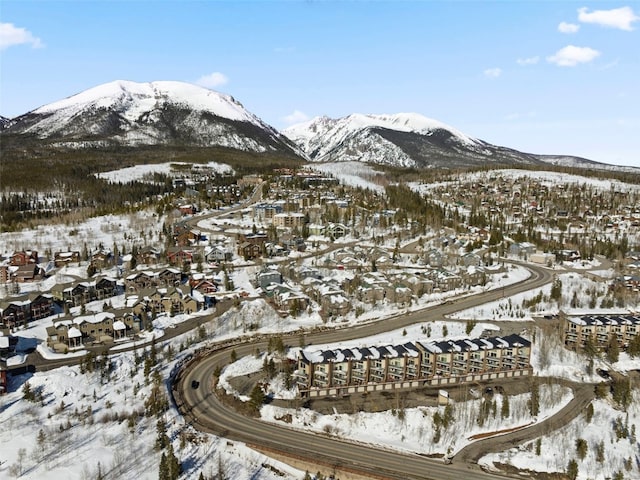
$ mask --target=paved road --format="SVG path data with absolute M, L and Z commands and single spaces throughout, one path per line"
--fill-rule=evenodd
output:
M 266 349 L 266 343 L 254 339 L 231 347 L 221 347 L 194 360 L 182 370 L 173 385 L 174 399 L 188 422 L 198 429 L 228 438 L 262 446 L 295 455 L 317 459 L 325 464 L 346 466 L 376 478 L 459 480 L 461 475 L 470 480 L 514 478 L 507 475 L 483 472 L 474 463 L 486 451 L 503 450 L 506 441 L 507 448 L 513 446 L 512 442 L 521 442 L 552 430 L 573 418 L 590 400 L 590 386 L 579 387 L 575 399 L 561 412 L 538 427 L 520 431 L 500 438 L 476 442 L 476 446 L 460 451 L 452 465 L 444 465 L 442 461 L 427 458 L 414 454 L 405 454 L 386 450 L 374 445 L 367 446 L 324 435 L 306 433 L 244 416 L 225 404 L 213 393 L 214 371 L 228 363 L 232 347 L 238 356 L 251 355 L 257 348 Z M 477 295 L 450 301 L 446 304 L 420 311 L 353 328 L 315 333 L 305 333 L 305 341 L 319 344 L 348 340 L 381 333 L 415 323 L 441 318 L 446 315 L 541 286 L 551 281 L 553 274 L 544 268 L 528 266 L 532 273 L 531 277 L 524 282 Z M 202 386 L 197 389 L 191 388 L 191 383 L 194 379 Z M 296 343 L 294 336 L 289 343 Z

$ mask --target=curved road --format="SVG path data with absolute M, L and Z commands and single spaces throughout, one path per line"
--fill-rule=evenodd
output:
M 507 475 L 483 472 L 474 462 L 485 452 L 502 450 L 522 441 L 552 430 L 577 415 L 591 399 L 592 386 L 576 386 L 574 400 L 556 415 L 530 428 L 475 443 L 459 452 L 453 464 L 446 465 L 440 460 L 431 459 L 415 454 L 390 451 L 375 445 L 364 445 L 325 435 L 308 433 L 243 416 L 232 407 L 224 404 L 214 393 L 214 372 L 228 363 L 232 348 L 240 356 L 253 354 L 258 347 L 261 351 L 267 348 L 266 342 L 253 339 L 233 346 L 214 347 L 213 351 L 194 359 L 179 372 L 172 388 L 177 405 L 187 421 L 197 429 L 292 455 L 315 459 L 326 465 L 350 468 L 373 478 L 458 480 L 462 474 L 469 480 L 514 478 Z M 545 285 L 551 281 L 552 273 L 545 269 L 528 265 L 532 273 L 530 278 L 520 283 L 469 297 L 452 300 L 444 304 L 409 314 L 399 315 L 379 322 L 352 328 L 315 333 L 305 332 L 305 339 L 314 343 L 330 343 L 364 337 L 403 327 L 415 323 L 439 318 L 452 313 Z M 191 381 L 200 382 L 201 388 L 191 389 Z

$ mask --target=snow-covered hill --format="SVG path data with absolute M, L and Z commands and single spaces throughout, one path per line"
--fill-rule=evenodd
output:
M 415 113 L 401 113 L 392 115 L 372 115 L 354 114 L 338 119 L 319 117 L 286 129 L 282 132 L 299 146 L 311 161 L 322 162 L 335 162 L 356 161 L 402 167 L 417 167 L 421 168 L 442 167 L 446 168 L 493 165 L 540 165 L 549 164 L 587 168 L 605 169 L 611 166 L 576 157 L 566 156 L 545 156 L 526 153 L 504 147 L 496 146 L 469 136 L 450 126 Z
M 118 145 L 134 146 L 160 144 L 198 146 L 220 146 L 255 152 L 276 151 L 291 153 L 296 150 L 285 137 L 246 109 L 232 97 L 201 87 L 187 83 L 166 81 L 146 83 L 138 83 L 127 81 L 114 81 L 90 89 L 62 100 L 44 106 L 14 119 L 7 133 L 25 134 L 63 145 L 79 147 L 85 146 Z
M 305 123 L 292 126 L 282 132 L 298 145 L 311 160 L 320 162 L 337 161 L 357 161 L 406 167 L 419 167 L 452 166 L 452 162 L 458 164 L 468 164 L 470 160 L 498 163 L 508 157 L 512 157 L 510 163 L 536 163 L 536 159 L 528 155 L 506 149 L 502 153 L 496 147 L 471 137 L 448 125 L 415 113 L 402 113 L 391 115 L 372 115 L 354 114 L 338 119 L 319 117 Z

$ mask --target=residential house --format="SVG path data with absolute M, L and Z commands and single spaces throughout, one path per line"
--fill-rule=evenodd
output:
M 53 326 L 47 327 L 47 343 L 49 347 L 58 352 L 65 352 L 71 349 L 81 348 L 87 343 L 101 343 L 113 341 L 114 337 L 114 332 L 113 327 L 115 319 L 115 314 L 111 312 L 101 312 L 95 314 L 55 319 Z
M 274 215 L 272 221 L 274 226 L 281 228 L 287 228 L 291 229 L 296 228 L 301 228 L 305 223 L 305 214 L 296 212 L 288 212 L 286 213 L 279 213 Z
M 21 326 L 25 326 L 31 319 L 30 305 L 31 303 L 29 299 L 25 297 L 19 300 L 16 299 L 0 303 L 0 317 L 3 327 L 13 329 Z
M 443 252 L 437 249 L 429 249 L 425 254 L 425 260 L 427 265 L 434 268 L 440 268 L 445 264 L 446 256 Z
M 264 290 L 271 284 L 282 284 L 283 280 L 281 273 L 278 270 L 270 268 L 266 268 L 259 272 L 256 276 L 256 282 L 258 286 Z
M 536 246 L 529 242 L 523 242 L 519 243 L 514 243 L 509 246 L 509 254 L 516 255 L 526 257 L 535 253 L 536 251 Z
M 140 249 L 136 257 L 136 261 L 138 265 L 156 265 L 160 261 L 161 255 L 160 251 L 150 246 L 146 246 Z
M 111 251 L 103 249 L 101 249 L 91 255 L 91 265 L 97 269 L 102 269 L 112 265 L 113 263 L 113 255 Z
M 10 265 L 15 266 L 23 266 L 29 264 L 38 264 L 38 252 L 34 250 L 27 250 L 25 251 L 17 251 L 12 254 L 10 258 Z
M 215 246 L 211 247 L 205 248 L 204 254 L 206 262 L 212 263 L 216 263 L 229 262 L 233 260 L 233 252 L 221 246 Z
M 343 237 L 348 234 L 349 228 L 345 225 L 341 223 L 329 223 L 325 229 L 325 235 L 334 239 Z
M 55 252 L 54 257 L 54 261 L 55 267 L 60 268 L 64 267 L 71 264 L 76 264 L 76 265 L 80 263 L 80 251 L 67 251 L 65 252 Z
M 487 279 L 485 270 L 481 267 L 469 266 L 461 272 L 460 276 L 464 285 L 469 286 L 476 286 L 485 284 Z
M 263 247 L 258 244 L 246 242 L 243 242 L 238 245 L 238 249 L 237 251 L 238 255 L 242 257 L 247 260 L 251 260 L 257 258 L 261 256 Z
M 53 310 L 53 296 L 50 294 L 41 294 L 35 293 L 30 296 L 30 320 L 38 320 L 50 316 L 54 313 Z
M 115 296 L 119 294 L 118 282 L 116 279 L 108 277 L 104 277 L 102 278 L 96 279 L 94 288 L 95 300 L 103 300 Z
M 12 273 L 13 279 L 19 283 L 34 282 L 43 279 L 46 275 L 45 270 L 37 264 L 31 263 L 25 263 L 27 264 L 19 265 Z
M 283 212 L 283 207 L 281 204 L 269 203 L 260 203 L 253 206 L 253 215 L 256 220 L 263 222 L 267 220 L 271 221 L 275 215 L 279 214 Z
M 181 247 L 171 247 L 167 250 L 166 257 L 167 255 L 167 260 L 171 265 L 183 267 L 186 266 L 191 265 L 196 257 L 195 251 L 192 249 L 188 249 Z

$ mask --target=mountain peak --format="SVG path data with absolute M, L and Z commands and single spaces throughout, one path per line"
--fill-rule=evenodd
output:
M 141 83 L 123 80 L 117 80 L 94 87 L 69 97 L 38 108 L 17 118 L 3 131 L 9 134 L 29 134 L 56 144 L 76 148 L 121 145 L 129 146 L 150 145 L 219 146 L 254 152 L 277 151 L 290 155 L 300 155 L 299 151 L 289 140 L 246 109 L 232 97 L 197 85 L 174 81 L 160 81 Z
M 125 112 L 133 104 L 140 108 L 152 108 L 166 102 L 183 105 L 197 111 L 208 111 L 218 116 L 232 120 L 256 123 L 257 118 L 245 110 L 243 106 L 232 97 L 206 88 L 184 82 L 172 81 L 159 81 L 143 83 L 123 80 L 116 80 L 89 89 L 59 101 L 41 107 L 30 113 L 44 114 L 62 110 L 80 110 L 88 108 L 116 108 Z M 138 107 L 127 113 L 134 115 L 138 112 Z
M 449 148 L 462 148 L 483 149 L 483 143 L 443 123 L 416 113 L 376 114 L 365 114 L 355 113 L 339 119 L 333 119 L 326 117 L 317 117 L 307 122 L 289 127 L 282 132 L 299 146 L 310 159 L 317 161 L 333 161 L 354 160 L 402 166 L 414 167 L 422 162 L 400 145 L 394 138 L 400 136 L 428 139 L 432 142 L 441 144 L 446 143 Z

